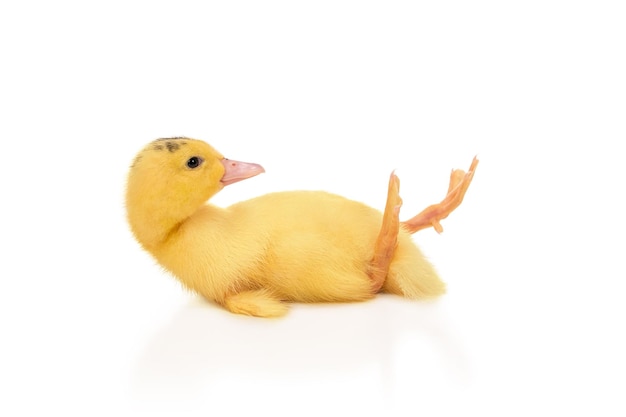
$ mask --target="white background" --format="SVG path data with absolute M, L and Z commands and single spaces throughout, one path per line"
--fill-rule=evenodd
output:
M 620 1 L 491 1 L 385 2 L 333 1 L 183 2 L 2 2 L 0 8 L 1 259 L 0 264 L 0 415 L 189 415 L 569 415 L 622 415 L 626 414 L 625 251 L 623 143 L 626 136 L 626 15 Z M 443 223 L 446 232 L 422 231 L 414 237 L 448 283 L 449 293 L 438 301 L 418 304 L 387 295 L 367 303 L 343 305 L 295 305 L 284 320 L 266 320 L 234 316 L 187 293 L 138 248 L 125 224 L 123 201 L 125 174 L 137 150 L 156 137 L 183 135 L 205 139 L 230 158 L 262 163 L 268 173 L 227 188 L 212 201 L 222 206 L 267 192 L 286 189 L 325 189 L 383 208 L 389 171 L 397 169 L 402 181 L 403 219 L 444 197 L 450 168 L 466 168 L 475 154 L 482 160 L 464 204 Z

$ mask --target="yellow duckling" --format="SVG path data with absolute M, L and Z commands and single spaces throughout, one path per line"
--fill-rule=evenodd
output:
M 391 174 L 388 198 L 384 214 L 364 204 L 322 191 L 300 191 L 271 193 L 224 208 L 205 203 L 225 186 L 265 172 L 261 165 L 229 160 L 205 142 L 189 138 L 178 137 L 154 140 L 138 154 L 129 172 L 126 194 L 127 217 L 133 234 L 144 249 L 188 288 L 236 313 L 265 317 L 281 316 L 287 312 L 289 301 L 301 302 L 358 301 L 370 299 L 380 290 L 414 299 L 437 296 L 445 293 L 445 285 L 411 239 L 410 234 L 431 226 L 441 233 L 440 221 L 460 204 L 471 181 L 478 162 L 475 157 L 468 172 L 457 170 L 452 172 L 447 198 L 405 222 L 399 222 L 398 216 L 401 203 L 398 178 Z

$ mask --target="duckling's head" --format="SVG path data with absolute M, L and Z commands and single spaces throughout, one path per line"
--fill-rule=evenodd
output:
M 177 137 L 156 140 L 147 145 L 136 157 L 129 172 L 126 196 L 126 204 L 129 223 L 138 240 L 145 246 L 158 243 L 174 228 L 225 186 L 256 175 L 265 171 L 260 165 L 229 160 L 205 142 L 196 139 Z

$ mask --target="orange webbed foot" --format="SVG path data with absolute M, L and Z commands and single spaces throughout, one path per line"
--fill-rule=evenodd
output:
M 443 228 L 439 222 L 444 219 L 462 203 L 465 194 L 473 178 L 478 162 L 477 156 L 474 158 L 468 172 L 458 169 L 451 171 L 448 193 L 445 198 L 438 204 L 431 205 L 414 217 L 407 221 L 402 223 L 409 232 L 414 233 L 425 228 L 432 227 L 439 233 L 443 233 Z
M 402 200 L 399 195 L 399 178 L 392 172 L 389 181 L 387 201 L 383 217 L 382 226 L 375 244 L 374 255 L 370 264 L 369 274 L 372 281 L 373 292 L 377 293 L 382 287 L 386 278 L 389 268 L 397 243 L 397 238 L 400 226 L 399 215 L 400 208 L 402 204 Z

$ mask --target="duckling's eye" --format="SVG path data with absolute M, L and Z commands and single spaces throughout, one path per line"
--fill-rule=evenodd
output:
M 194 169 L 198 167 L 203 161 L 203 159 L 199 157 L 194 156 L 194 157 L 189 158 L 186 164 L 189 168 Z

